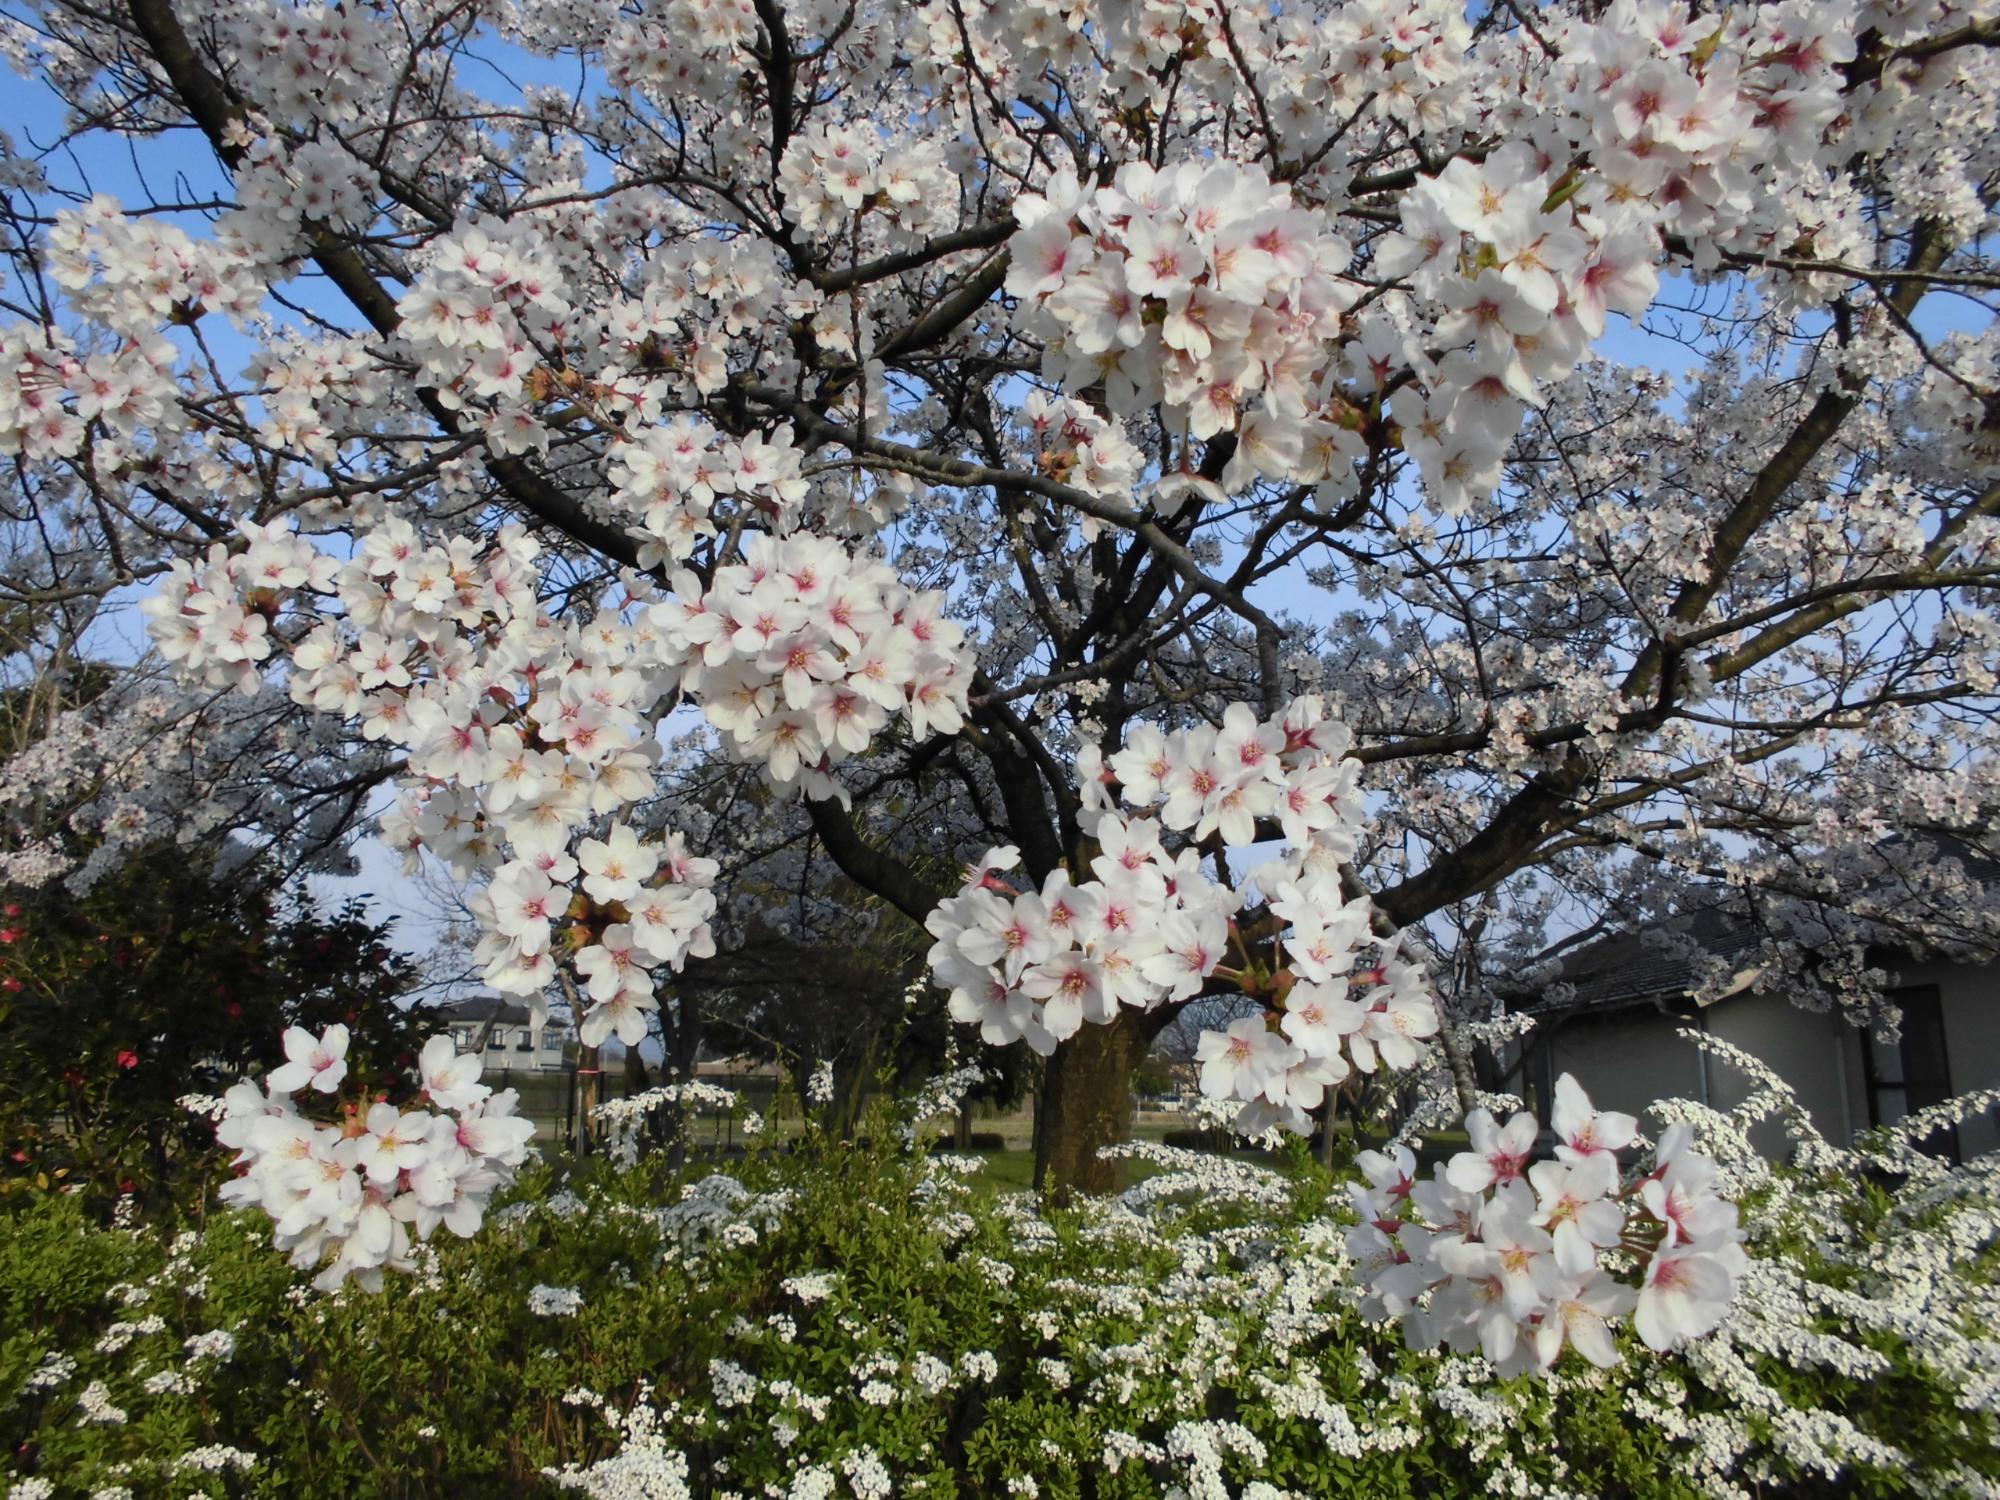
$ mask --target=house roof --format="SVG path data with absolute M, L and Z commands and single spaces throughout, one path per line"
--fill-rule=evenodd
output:
M 523 1026 L 533 1024 L 531 1012 L 525 1004 L 496 995 L 473 996 L 437 1007 L 433 1013 L 444 1021 L 462 1024 L 480 1024 L 491 1022 L 498 1024 Z M 561 1025 L 552 1021 L 548 1023 L 549 1029 L 562 1030 Z
M 1565 955 L 1553 977 L 1534 986 L 1520 985 L 1501 992 L 1507 1006 L 1516 1010 L 1602 1011 L 1642 1004 L 1705 1008 L 1750 990 L 1769 965 L 1758 950 L 1773 932 L 1771 920 L 1755 921 L 1746 909 L 1718 906 L 1703 909 L 1641 929 L 1608 934 Z M 1926 832 L 1921 838 L 1892 838 L 1876 848 L 1888 870 L 1921 871 L 1941 858 L 1957 860 L 1969 878 L 1989 887 L 2000 885 L 2000 860 L 1986 845 L 1961 836 Z M 1805 909 L 1792 911 L 1793 936 L 1808 937 L 1813 931 L 1826 932 Z M 1574 998 L 1558 1004 L 1545 998 L 1550 985 L 1559 983 L 1574 986 Z M 1903 951 L 1893 937 L 1885 934 L 1882 951 Z
M 1746 960 L 1718 1000 L 1747 989 L 1764 967 L 1752 957 L 1763 933 L 1739 914 L 1709 909 L 1655 928 L 1607 935 L 1566 955 L 1552 982 L 1574 986 L 1574 998 L 1559 1007 L 1564 1010 L 1614 1009 L 1650 1001 L 1663 1002 L 1686 998 L 1709 975 L 1711 963 L 1743 955 Z M 1543 999 L 1548 983 L 1509 997 L 1511 1007 L 1533 1011 L 1548 1005 Z

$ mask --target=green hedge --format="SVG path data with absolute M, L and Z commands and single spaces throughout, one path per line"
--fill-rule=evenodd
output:
M 1962 1173 L 1920 1205 L 1834 1172 L 1776 1177 L 1748 1211 L 1762 1268 L 1725 1333 L 1670 1361 L 1637 1349 L 1610 1375 L 1568 1362 L 1549 1380 L 1496 1381 L 1482 1360 L 1417 1354 L 1355 1313 L 1331 1182 L 1299 1154 L 1284 1174 L 1152 1147 L 1161 1170 L 1121 1202 L 1043 1213 L 1025 1196 L 972 1191 L 978 1160 L 824 1146 L 754 1155 L 725 1179 L 585 1162 L 563 1182 L 539 1167 L 473 1241 L 438 1240 L 381 1294 L 305 1292 L 253 1216 L 213 1216 L 199 1232 L 105 1227 L 62 1194 L 15 1205 L 0 1230 L 0 1490 L 18 1495 L 512 1496 L 554 1491 L 546 1470 L 599 1465 L 569 1482 L 601 1496 L 1198 1496 L 1965 1494 L 1997 1480 L 1991 1180 Z

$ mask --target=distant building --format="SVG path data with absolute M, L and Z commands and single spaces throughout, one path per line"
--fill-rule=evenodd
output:
M 1870 950 L 1869 959 L 1891 975 L 1887 996 L 1903 1013 L 1900 1040 L 1885 1043 L 1835 1013 L 1801 1010 L 1776 989 L 1759 989 L 1766 968 L 1750 924 L 1713 911 L 1666 926 L 1674 941 L 1662 943 L 1635 932 L 1615 934 L 1580 948 L 1563 962 L 1558 979 L 1569 988 L 1559 1000 L 1538 990 L 1504 995 L 1507 1010 L 1533 1015 L 1538 1025 L 1500 1061 L 1507 1086 L 1531 1095 L 1545 1120 L 1556 1076 L 1572 1072 L 1597 1106 L 1637 1113 L 1661 1097 L 1682 1096 L 1725 1110 L 1742 1103 L 1754 1085 L 1677 1034 L 1683 1027 L 1709 1033 L 1760 1059 L 1791 1087 L 1821 1134 L 1838 1144 L 1960 1093 L 2000 1087 L 2000 965 L 1918 957 L 1886 947 Z M 2000 1148 L 2000 1111 L 1989 1109 L 1925 1143 L 1933 1151 L 1958 1159 Z M 1785 1150 L 1782 1128 L 1766 1121 L 1751 1136 L 1760 1149 L 1777 1156 Z
M 699 1058 L 695 1070 L 697 1078 L 777 1078 L 782 1070 L 775 1061 L 744 1055 Z
M 490 995 L 482 995 L 439 1008 L 434 1015 L 446 1025 L 460 1051 L 479 1050 L 484 1071 L 561 1073 L 569 1066 L 574 1033 L 569 1026 L 552 1020 L 536 1027 L 525 1004 Z

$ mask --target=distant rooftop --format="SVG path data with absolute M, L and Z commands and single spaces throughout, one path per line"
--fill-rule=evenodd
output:
M 1756 953 L 1765 938 L 1774 935 L 1774 922 L 1754 920 L 1746 908 L 1707 907 L 1645 928 L 1604 935 L 1564 956 L 1554 977 L 1537 986 L 1516 985 L 1500 989 L 1510 1010 L 1610 1011 L 1644 1003 L 1689 1008 L 1697 990 L 1707 986 L 1702 1004 L 1714 1004 L 1750 989 L 1768 966 Z M 1989 888 L 2000 884 L 2000 860 L 1984 842 L 1935 832 L 1911 838 L 1897 837 L 1877 849 L 1897 881 L 1945 859 L 1957 860 L 1968 876 Z M 1558 983 L 1574 986 L 1574 999 L 1558 1005 L 1545 999 L 1547 989 Z M 1803 911 L 1794 914 L 1793 935 L 1807 939 L 1817 924 Z M 1880 951 L 1904 951 L 1890 934 Z
M 483 1024 L 489 1022 L 505 1025 L 525 1026 L 532 1024 L 531 1011 L 524 1003 L 496 995 L 482 994 L 435 1007 L 428 1013 L 448 1022 L 460 1024 Z M 551 1018 L 545 1025 L 552 1030 L 566 1030 L 564 1024 Z
M 1698 985 L 1710 962 L 1753 953 L 1764 934 L 1743 916 L 1710 909 L 1664 924 L 1662 928 L 1611 934 L 1566 955 L 1552 983 L 1573 985 L 1575 997 L 1559 1007 L 1565 1010 L 1615 1009 L 1651 1001 L 1666 1001 L 1684 998 Z M 1548 985 L 1507 996 L 1511 1007 L 1532 1011 L 1549 1007 L 1541 997 Z M 1762 969 L 1752 963 L 1739 988 L 1746 987 Z

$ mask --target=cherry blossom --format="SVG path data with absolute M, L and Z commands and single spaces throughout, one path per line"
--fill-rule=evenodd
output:
M 1347 1237 L 1367 1292 L 1364 1313 L 1399 1320 L 1412 1347 L 1439 1345 L 1482 1353 L 1505 1373 L 1547 1373 L 1568 1346 L 1602 1369 L 1618 1364 L 1612 1325 L 1627 1320 L 1649 1348 L 1662 1353 L 1712 1331 L 1726 1315 L 1747 1262 L 1734 1204 L 1719 1195 L 1715 1165 L 1695 1151 L 1686 1125 L 1671 1126 L 1659 1142 L 1652 1171 L 1622 1185 L 1615 1153 L 1634 1138 L 1631 1116 L 1597 1111 L 1567 1073 L 1556 1082 L 1566 1138 L 1622 1141 L 1586 1153 L 1566 1144 L 1563 1159 L 1530 1161 L 1539 1134 L 1536 1120 L 1524 1111 L 1499 1125 L 1482 1109 L 1465 1120 L 1473 1146 L 1419 1184 L 1411 1154 L 1363 1153 L 1357 1162 L 1367 1182 L 1351 1189 L 1358 1222 Z M 1637 1259 L 1638 1284 L 1624 1279 Z
M 271 1073 L 268 1086 L 275 1091 L 289 1093 L 308 1087 L 322 1093 L 332 1093 L 338 1090 L 348 1071 L 346 1056 L 349 1039 L 348 1028 L 337 1023 L 327 1027 L 317 1039 L 309 1031 L 297 1026 L 287 1028 L 282 1039 L 287 1061 Z
M 1237 1128 L 1255 1131 L 1277 1123 L 1298 1131 L 1350 1073 L 1415 1065 L 1438 1023 L 1422 970 L 1373 930 L 1369 903 L 1342 890 L 1338 863 L 1351 849 L 1361 804 L 1352 769 L 1338 771 L 1349 738 L 1319 700 L 1307 697 L 1264 719 L 1244 703 L 1226 706 L 1217 725 L 1164 733 L 1144 727 L 1109 757 L 1091 745 L 1078 758 L 1087 801 L 1081 822 L 1098 849 L 1081 880 L 1059 867 L 1036 890 L 1016 891 L 999 874 L 1019 865 L 1018 849 L 993 850 L 969 872 L 963 891 L 931 912 L 929 965 L 957 1020 L 978 1024 L 990 1044 L 1022 1039 L 1045 1054 L 1085 1025 L 1114 1022 L 1124 1006 L 1143 1011 L 1228 987 L 1280 1001 L 1263 1013 L 1202 1034 L 1197 1049 L 1204 1095 L 1241 1102 Z M 1233 887 L 1211 875 L 1195 846 L 1209 840 L 1231 847 L 1257 842 L 1282 804 L 1305 837 L 1256 872 L 1255 886 Z M 1244 942 L 1245 907 L 1264 890 L 1269 954 L 1253 955 Z
M 1302 1055 L 1244 1109 L 1297 1124 L 1386 1067 L 1475 1104 L 1469 1039 L 1496 985 L 1534 984 L 1577 930 L 1644 929 L 1725 901 L 1753 907 L 1759 983 L 1887 1023 L 1883 939 L 1939 954 L 2000 936 L 1974 845 L 2000 809 L 1996 751 L 1994 234 L 2000 112 L 1987 21 L 1955 4 L 1341 4 L 826 5 L 705 0 L 408 18 L 355 6 L 90 8 L 55 0 L 21 7 L 8 57 L 61 139 L 7 169 L 19 212 L 0 338 L 0 428 L 16 547 L 0 577 L 47 720 L 0 787 L 9 880 L 89 882 L 152 840 L 289 875 L 343 865 L 361 828 L 467 886 L 482 973 L 538 1010 L 573 992 L 594 1036 L 677 1005 L 676 969 L 738 935 L 754 890 L 789 890 L 807 914 L 839 877 L 905 917 L 968 931 L 991 915 L 936 872 L 1011 845 L 1024 868 L 984 895 L 1026 921 L 1015 955 L 940 954 L 941 994 L 991 1041 L 1093 1049 L 1115 1017 L 1229 997 Z M 142 607 L 152 652 L 103 651 L 127 600 Z
M 322 1123 L 300 1112 L 291 1095 L 304 1083 L 325 1094 L 339 1089 L 346 1063 L 316 1064 L 320 1051 L 345 1054 L 347 1031 L 335 1025 L 318 1043 L 296 1027 L 285 1036 L 289 1061 L 258 1082 L 244 1079 L 225 1094 L 215 1125 L 218 1142 L 236 1152 L 237 1177 L 221 1192 L 225 1203 L 262 1209 L 274 1222 L 274 1243 L 299 1269 L 320 1268 L 314 1285 L 331 1292 L 350 1278 L 378 1290 L 385 1269 L 409 1270 L 412 1229 L 421 1241 L 441 1225 L 462 1238 L 478 1232 L 487 1203 L 525 1160 L 534 1123 L 515 1114 L 515 1091 L 496 1093 L 476 1081 L 481 1067 L 477 1055 L 456 1053 L 449 1035 L 434 1036 L 423 1047 L 419 1064 L 424 1095 L 442 1114 L 361 1096 L 343 1102 L 340 1123 Z

